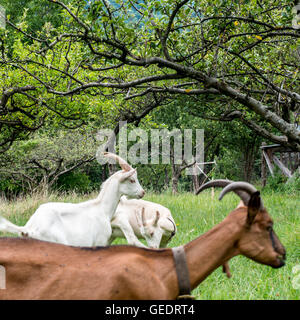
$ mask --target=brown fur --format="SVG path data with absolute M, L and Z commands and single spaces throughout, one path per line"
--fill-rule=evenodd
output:
M 30 239 L 8 238 L 0 238 L 0 264 L 6 268 L 7 280 L 5 290 L 0 290 L 0 299 L 150 299 L 176 299 L 179 291 L 177 283 L 177 278 L 171 249 L 146 249 L 129 246 L 115 246 L 89 249 L 72 247 Z M 196 288 L 209 274 L 238 254 L 242 254 L 256 261 L 276 268 L 283 265 L 285 250 L 274 233 L 276 252 L 269 235 L 269 228 L 273 222 L 265 210 L 257 212 L 250 225 L 247 221 L 252 209 L 240 206 L 232 212 L 219 224 L 209 231 L 184 246 L 190 275 L 190 280 L 192 289 Z

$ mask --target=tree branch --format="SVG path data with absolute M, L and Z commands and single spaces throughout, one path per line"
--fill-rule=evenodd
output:
M 28 86 L 18 87 L 14 87 L 7 89 L 3 92 L 2 97 L 0 101 L 0 107 L 4 108 L 6 106 L 8 99 L 14 95 L 15 94 L 21 94 L 27 91 L 34 90 L 37 88 L 35 86 L 27 85 Z

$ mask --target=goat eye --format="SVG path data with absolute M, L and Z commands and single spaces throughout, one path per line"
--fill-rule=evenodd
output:
M 131 184 L 132 183 L 135 183 L 135 180 L 134 179 L 130 179 Z
M 268 226 L 267 229 L 268 232 L 272 231 L 272 226 Z

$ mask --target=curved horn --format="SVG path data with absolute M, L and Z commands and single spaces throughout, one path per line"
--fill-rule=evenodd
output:
M 171 236 L 172 238 L 175 234 L 177 230 L 176 225 L 173 220 L 168 217 L 166 218 L 173 224 L 174 230 L 172 232 Z
M 143 206 L 141 215 L 142 219 L 142 224 L 144 227 L 148 224 L 146 222 L 145 211 L 145 206 L 144 208 Z
M 197 195 L 204 190 L 211 187 L 221 187 L 223 188 L 232 183 L 234 182 L 230 180 L 220 179 L 216 179 L 218 180 L 213 180 L 208 182 L 204 184 L 197 190 L 195 194 Z
M 248 206 L 248 204 L 250 197 L 253 193 L 257 192 L 257 190 L 254 186 L 249 183 L 245 182 L 235 182 L 231 183 L 223 189 L 219 197 L 219 200 L 223 200 L 222 199 L 228 192 L 232 191 L 236 193 L 239 192 L 243 192 L 243 195 L 246 194 L 246 197 L 242 198 L 241 196 L 241 198 L 246 206 Z M 260 208 L 263 209 L 263 202 L 261 199 L 261 203 Z
M 222 188 L 226 187 L 234 182 L 230 180 L 220 179 L 216 179 L 218 180 L 213 180 L 208 182 L 204 184 L 196 191 L 196 195 L 203 191 L 204 190 L 211 187 L 222 187 Z M 249 196 L 245 191 L 239 190 L 233 190 L 241 199 L 244 203 L 244 204 L 248 203 L 250 197 Z
M 158 222 L 158 221 L 160 218 L 160 212 L 158 211 L 156 211 L 156 214 L 153 225 L 156 226 Z
M 117 155 L 109 152 L 104 152 L 104 156 L 108 158 L 111 158 L 117 161 L 122 169 L 125 171 L 129 171 L 133 169 L 126 161 Z

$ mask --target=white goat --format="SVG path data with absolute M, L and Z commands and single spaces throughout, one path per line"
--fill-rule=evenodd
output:
M 126 238 L 129 244 L 141 247 L 147 247 L 142 243 L 137 239 L 146 239 L 148 246 L 153 248 L 166 247 L 167 244 L 176 233 L 176 225 L 169 209 L 159 204 L 143 200 L 136 200 L 134 199 L 130 200 L 123 196 L 120 200 L 120 202 L 117 208 L 115 216 L 111 222 L 112 230 L 112 234 L 109 243 L 111 243 L 117 238 Z
M 138 181 L 136 170 L 131 167 L 127 162 L 116 155 L 109 153 L 104 153 L 106 157 L 113 158 L 117 160 L 123 170 L 117 172 L 103 183 L 99 196 L 95 199 L 76 204 L 70 203 L 51 202 L 41 205 L 31 217 L 28 221 L 25 226 L 17 226 L 0 216 L 0 231 L 14 233 L 36 239 L 76 246 L 100 246 L 107 245 L 112 232 L 110 221 L 113 217 L 121 196 L 124 195 L 135 198 L 142 198 L 145 193 Z

